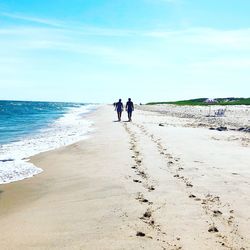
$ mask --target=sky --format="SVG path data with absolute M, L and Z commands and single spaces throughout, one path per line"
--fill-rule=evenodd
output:
M 135 103 L 144 103 L 152 101 L 170 101 L 204 97 L 212 98 L 221 97 L 250 97 L 250 0 L 93 0 L 0 0 L 0 100 L 28 100 L 112 103 L 121 97 L 124 101 L 130 96 Z

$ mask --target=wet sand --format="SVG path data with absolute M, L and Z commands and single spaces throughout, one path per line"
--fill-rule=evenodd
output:
M 194 117 L 187 117 L 183 108 L 183 117 L 171 115 L 163 112 L 161 107 L 142 107 L 134 112 L 134 119 L 132 123 L 122 122 L 114 122 L 116 117 L 111 106 L 104 106 L 94 113 L 91 118 L 95 123 L 95 130 L 89 139 L 77 143 L 60 149 L 40 154 L 30 159 L 34 164 L 44 169 L 43 173 L 27 180 L 0 186 L 0 237 L 1 249 L 198 249 L 250 249 L 250 215 L 249 210 L 250 204 L 249 133 L 237 131 L 225 131 L 209 130 L 209 126 L 201 126 Z M 127 119 L 124 113 L 123 120 Z

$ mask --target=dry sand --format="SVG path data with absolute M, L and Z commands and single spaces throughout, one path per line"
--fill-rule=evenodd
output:
M 1 249 L 184 249 L 211 249 L 250 249 L 250 202 L 249 133 L 234 131 L 223 131 L 209 130 L 210 123 L 205 115 L 195 113 L 189 117 L 184 107 L 178 114 L 169 112 L 172 107 L 166 106 L 142 107 L 134 112 L 134 119 L 132 123 L 112 121 L 116 119 L 112 106 L 104 106 L 90 116 L 95 123 L 95 131 L 90 138 L 72 145 L 32 157 L 31 162 L 44 169 L 43 173 L 30 179 L 0 186 L 0 239 Z M 248 117 L 242 115 L 247 107 L 235 108 L 237 116 L 236 123 L 232 124 L 235 114 L 224 118 L 213 118 L 213 126 L 227 125 L 233 128 L 247 125 Z

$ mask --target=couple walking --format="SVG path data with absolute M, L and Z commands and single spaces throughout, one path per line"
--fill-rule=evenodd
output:
M 126 104 L 126 107 L 125 107 L 128 114 L 128 121 L 130 122 L 132 117 L 132 113 L 134 110 L 134 106 L 132 100 L 131 102 L 131 98 L 128 98 L 128 100 Z M 118 121 L 121 121 L 121 117 L 123 109 L 123 104 L 121 99 L 119 99 L 119 100 L 115 105 L 115 109 L 117 112 L 118 117 Z

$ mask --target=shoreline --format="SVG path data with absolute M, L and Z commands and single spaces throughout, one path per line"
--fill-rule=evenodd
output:
M 91 132 L 93 125 L 91 121 L 87 119 L 88 115 L 98 109 L 98 106 L 88 105 L 82 105 L 78 107 L 64 108 L 67 110 L 58 118 L 50 122 L 50 124 L 43 128 L 25 137 L 21 140 L 14 142 L 3 144 L 0 151 L 1 156 L 0 161 L 0 185 L 22 180 L 27 178 L 31 178 L 36 175 L 41 173 L 43 171 L 41 168 L 37 167 L 28 160 L 31 157 L 40 153 L 49 151 L 68 145 L 75 143 L 88 137 L 88 134 Z
M 77 143 L 31 157 L 31 162 L 44 169 L 44 172 L 32 178 L 0 186 L 0 240 L 2 249 L 85 249 L 113 249 L 223 249 L 227 247 L 233 249 L 250 249 L 249 227 L 248 223 L 250 219 L 246 209 L 250 206 L 248 194 L 250 189 L 248 163 L 250 159 L 247 153 L 249 149 L 248 134 L 243 141 L 242 133 L 235 131 L 213 131 L 196 126 L 188 127 L 185 119 L 166 116 L 160 113 L 137 109 L 134 113 L 133 123 L 115 122 L 116 115 L 111 106 L 104 106 L 90 115 L 94 122 L 96 128 L 91 137 Z M 123 121 L 127 120 L 124 112 Z M 165 126 L 158 126 L 161 122 Z

